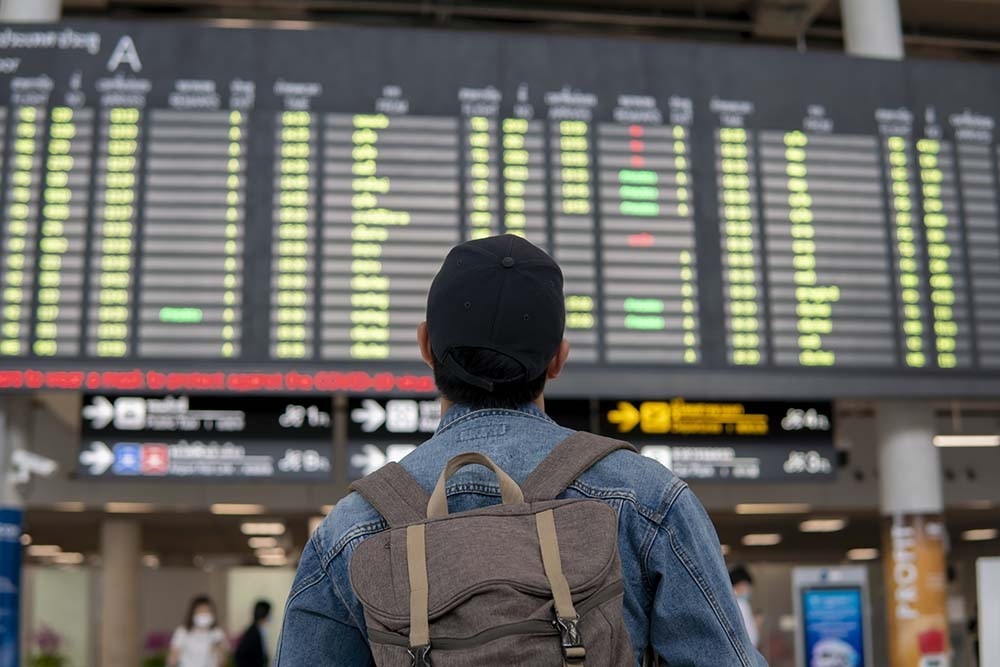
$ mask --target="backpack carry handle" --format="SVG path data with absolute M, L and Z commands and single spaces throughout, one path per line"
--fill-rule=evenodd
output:
M 524 497 L 521 489 L 514 480 L 489 458 L 483 454 L 474 452 L 468 452 L 454 457 L 448 462 L 435 487 L 427 506 L 427 517 L 433 519 L 449 515 L 445 485 L 448 479 L 460 469 L 468 465 L 479 464 L 494 472 L 499 480 L 502 500 L 504 504 L 519 504 L 524 502 Z

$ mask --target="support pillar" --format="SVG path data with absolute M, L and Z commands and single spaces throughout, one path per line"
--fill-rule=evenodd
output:
M 19 23 L 48 22 L 55 22 L 61 18 L 62 0 L 0 0 L 0 22 Z
M 139 576 L 141 560 L 141 526 L 137 521 L 126 519 L 104 519 L 101 531 L 101 547 L 102 565 L 100 626 L 101 658 L 100 663 L 102 667 L 134 667 L 140 663 L 139 610 Z
M 858 56 L 896 60 L 901 60 L 904 56 L 904 47 L 898 0 L 840 0 L 845 47 L 847 54 Z
M 929 405 L 913 402 L 882 402 L 878 406 L 880 510 L 883 516 L 883 560 L 885 567 L 887 617 L 889 632 L 889 667 L 947 666 L 949 639 L 947 611 L 947 534 L 943 519 L 944 504 L 940 453 L 931 443 L 936 431 L 933 411 Z

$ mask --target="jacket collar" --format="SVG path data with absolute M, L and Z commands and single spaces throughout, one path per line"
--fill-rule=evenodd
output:
M 522 413 L 552 421 L 546 414 L 533 403 L 529 403 L 510 409 L 478 409 L 462 404 L 453 404 L 441 418 L 436 433 L 439 434 L 450 427 L 459 420 L 473 415 L 488 414 L 501 415 L 505 413 L 510 414 Z

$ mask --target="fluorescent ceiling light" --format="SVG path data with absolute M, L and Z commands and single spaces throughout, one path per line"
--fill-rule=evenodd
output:
M 27 546 L 31 545 L 33 540 L 30 534 L 25 533 L 21 535 L 20 540 L 22 546 Z
M 751 534 L 745 535 L 742 539 L 742 544 L 745 546 L 774 546 L 778 544 L 782 541 L 782 535 L 775 533 L 763 533 L 761 534 Z
M 847 556 L 848 560 L 855 561 L 867 561 L 879 559 L 880 554 L 879 550 L 875 548 L 856 548 L 848 551 Z
M 995 505 L 991 500 L 972 500 L 958 503 L 958 506 L 963 509 L 970 510 L 991 510 Z
M 62 552 L 61 546 L 55 545 L 32 545 L 27 548 L 27 552 L 29 556 L 42 557 L 48 557 L 53 556 Z
M 940 448 L 957 447 L 1000 447 L 1000 435 L 935 435 L 932 440 L 933 445 Z
M 740 515 L 759 515 L 782 514 L 805 514 L 810 512 L 812 508 L 809 504 L 801 503 L 745 503 L 735 505 L 735 512 Z
M 209 23 L 215 27 L 226 28 L 250 28 L 255 27 L 255 22 L 249 19 L 219 18 L 210 20 Z
M 145 554 L 142 558 L 142 563 L 145 567 L 154 569 L 159 568 L 161 563 L 159 557 L 155 554 Z
M 284 534 L 286 529 L 284 524 L 280 522 L 244 522 L 241 526 L 241 530 L 244 535 L 255 536 L 279 536 Z
M 78 565 L 83 563 L 85 559 L 83 554 L 78 552 L 66 552 L 56 554 L 51 557 L 52 563 L 63 565 Z
M 210 506 L 210 510 L 212 514 L 221 515 L 241 515 L 243 516 L 263 514 L 265 510 L 264 506 L 259 504 L 216 503 Z
M 73 501 L 68 501 L 66 502 L 61 502 L 55 503 L 52 507 L 53 510 L 63 512 L 82 512 L 86 510 L 85 504 L 83 502 Z
M 799 526 L 801 532 L 808 533 L 831 533 L 843 530 L 847 524 L 847 520 L 840 518 L 832 518 L 830 519 L 811 519 L 801 522 Z
M 993 528 L 987 528 L 983 529 L 978 529 L 966 530 L 961 534 L 962 540 L 970 542 L 981 541 L 988 541 L 997 539 L 1000 535 L 1000 530 Z
M 731 547 L 728 545 L 725 544 L 721 545 L 721 551 L 724 556 L 728 556 L 731 552 Z
M 277 547 L 278 545 L 278 540 L 274 537 L 262 537 L 259 536 L 255 537 L 249 537 L 248 544 L 251 549 L 261 549 Z
M 270 547 L 258 549 L 255 552 L 258 558 L 262 557 L 279 556 L 284 557 L 286 554 L 284 548 L 280 547 Z
M 275 555 L 273 556 L 263 555 L 258 558 L 259 564 L 266 566 L 285 566 L 288 562 L 287 558 L 283 555 Z
M 104 505 L 104 510 L 109 513 L 138 514 L 152 513 L 154 510 L 154 505 L 150 503 L 132 502 L 109 502 Z

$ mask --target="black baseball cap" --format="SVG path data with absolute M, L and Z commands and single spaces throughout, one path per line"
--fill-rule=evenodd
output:
M 430 288 L 427 306 L 427 323 L 431 347 L 437 361 L 464 382 L 491 392 L 500 387 L 533 380 L 541 376 L 557 353 L 564 335 L 565 313 L 562 272 L 557 263 L 546 253 L 526 240 L 514 235 L 503 235 L 465 242 L 450 251 Z M 454 353 L 464 348 L 485 349 L 504 355 L 517 362 L 524 370 L 515 377 L 501 379 L 478 376 L 464 368 Z

